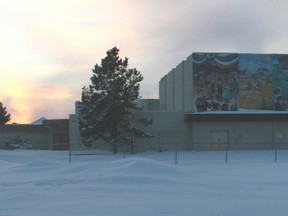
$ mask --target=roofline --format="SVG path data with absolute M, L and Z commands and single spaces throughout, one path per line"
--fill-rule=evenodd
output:
M 235 54 L 248 55 L 252 54 L 250 55 L 288 55 L 287 53 L 274 53 L 266 52 L 268 53 L 262 52 L 264 53 L 257 52 L 259 53 L 255 52 L 241 52 L 225 51 L 192 51 L 192 54 L 207 54 L 205 53 L 210 54 Z
M 250 121 L 250 122 L 257 121 L 288 121 L 288 113 L 286 112 L 284 113 L 214 113 L 203 114 L 195 113 L 189 113 L 184 115 L 184 118 L 186 122 L 221 122 Z

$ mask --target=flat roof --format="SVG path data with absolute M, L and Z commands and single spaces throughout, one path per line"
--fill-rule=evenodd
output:
M 184 115 L 185 121 L 188 122 L 223 122 L 242 121 L 288 121 L 288 112 L 286 111 L 243 111 L 245 112 L 237 111 L 217 111 L 213 112 L 206 112 L 188 113 Z

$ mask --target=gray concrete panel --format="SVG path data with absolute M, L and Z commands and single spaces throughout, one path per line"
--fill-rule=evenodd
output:
M 174 69 L 168 73 L 167 76 L 166 94 L 166 101 L 167 111 L 173 111 L 174 109 L 174 77 L 175 69 Z
M 183 111 L 187 111 L 191 112 L 192 110 L 192 98 L 193 81 L 192 78 L 193 80 L 192 72 L 193 74 L 192 61 L 192 55 L 188 57 L 184 63 L 184 72 L 183 76 L 184 84 L 184 96 L 183 94 L 184 102 L 184 107 Z
M 167 77 L 166 75 L 160 80 L 159 85 L 159 96 L 160 106 L 160 110 L 166 111 L 165 110 L 167 109 L 166 100 L 166 87 Z
M 184 62 L 182 62 L 176 67 L 174 77 L 174 104 L 175 111 L 183 111 L 184 107 L 183 106 L 183 101 L 184 89 L 183 76 Z

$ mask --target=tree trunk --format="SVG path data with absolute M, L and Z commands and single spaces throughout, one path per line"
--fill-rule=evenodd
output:
M 113 150 L 113 154 L 117 154 L 118 150 L 117 148 L 117 144 L 115 143 L 113 143 L 112 146 Z

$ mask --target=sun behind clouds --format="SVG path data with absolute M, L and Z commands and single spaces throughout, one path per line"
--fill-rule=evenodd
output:
M 74 112 L 74 99 L 78 96 L 72 94 L 69 89 L 60 86 L 46 85 L 41 84 L 27 85 L 22 85 L 17 82 L 5 86 L 5 97 L 3 103 L 7 110 L 11 115 L 11 121 L 8 123 L 16 123 L 20 124 L 25 123 L 30 123 L 42 117 L 52 118 L 68 118 L 70 113 Z

